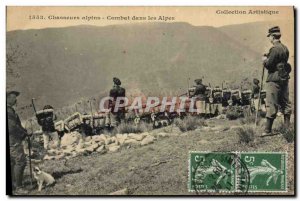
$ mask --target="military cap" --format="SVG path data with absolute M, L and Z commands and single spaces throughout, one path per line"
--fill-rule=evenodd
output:
M 273 27 L 268 30 L 268 34 L 267 37 L 269 37 L 271 35 L 275 35 L 280 36 L 281 35 L 279 26 L 275 26 Z
M 202 82 L 202 79 L 196 79 L 193 81 L 197 84 Z
M 11 94 L 15 94 L 17 96 L 21 95 L 20 94 L 20 92 L 16 91 L 7 91 L 6 94 L 7 96 Z
M 119 78 L 115 77 L 113 79 L 114 84 L 119 85 L 121 85 L 121 82 Z
M 55 109 L 50 105 L 45 105 L 43 109 L 43 110 L 50 109 Z
M 256 78 L 254 78 L 253 81 L 254 84 L 259 84 L 259 80 Z

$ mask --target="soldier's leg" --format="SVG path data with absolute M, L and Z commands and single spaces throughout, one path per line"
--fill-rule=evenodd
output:
M 43 134 L 44 148 L 46 151 L 48 149 L 49 143 L 49 133 L 48 132 L 44 132 Z
M 277 111 L 278 113 L 279 97 L 280 88 L 279 84 L 272 82 L 267 82 L 266 87 L 267 87 L 266 102 L 266 108 L 267 112 L 266 117 L 269 118 L 275 119 L 276 117 Z
M 205 112 L 205 101 L 203 101 L 197 100 L 196 103 L 197 114 L 200 115 L 204 114 Z
M 118 123 L 117 120 L 117 114 L 113 113 L 115 114 L 111 113 L 110 116 L 110 126 L 112 127 L 116 127 Z
M 200 108 L 201 106 L 201 101 L 197 100 L 195 103 L 197 112 L 197 115 L 199 115 L 201 110 Z
M 224 114 L 223 113 L 223 107 L 221 103 L 218 103 L 218 115 Z
M 60 142 L 59 137 L 57 132 L 56 131 L 49 134 L 53 141 L 53 146 L 54 144 L 55 149 L 58 148 L 59 148 Z
M 211 112 L 211 104 L 209 103 L 205 103 L 205 116 L 208 117 L 210 116 Z
M 26 158 L 24 152 L 23 147 L 24 146 L 20 145 L 13 148 L 16 149 L 12 152 L 14 152 L 14 157 L 15 161 L 14 170 L 13 168 L 16 184 L 16 188 L 18 188 L 22 187 L 23 177 L 24 172 L 26 164 Z
M 126 122 L 125 121 L 125 112 L 121 111 L 123 112 L 118 113 L 119 124 Z
M 10 158 L 11 172 L 12 188 L 15 189 L 16 185 L 16 178 L 14 174 L 15 162 L 15 157 L 13 156 L 17 155 L 13 153 L 14 151 L 14 147 L 10 147 Z
M 278 84 L 273 82 L 267 82 L 266 86 L 267 90 L 266 96 L 266 108 L 267 112 L 266 116 L 267 120 L 265 127 L 265 133 L 262 135 L 267 134 L 272 132 L 272 128 L 273 122 L 276 117 L 276 116 L 278 109 L 278 97 L 280 88 Z
M 259 98 L 255 98 L 253 99 L 255 111 L 259 110 L 258 109 L 259 102 Z
M 106 113 L 105 116 L 105 126 L 108 127 L 109 127 L 110 124 L 111 126 L 111 122 L 110 113 Z
M 211 103 L 211 111 L 210 111 L 213 116 L 216 112 L 217 106 L 217 104 L 215 104 Z
M 279 101 L 282 113 L 284 114 L 284 124 L 287 128 L 290 124 L 290 117 L 292 112 L 291 105 L 289 98 L 289 91 L 288 82 L 281 85 L 280 96 L 280 101 Z

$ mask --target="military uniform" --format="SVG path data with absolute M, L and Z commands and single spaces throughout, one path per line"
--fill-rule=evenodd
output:
M 42 128 L 43 134 L 44 148 L 45 150 L 49 149 L 49 146 L 50 136 L 53 142 L 53 146 L 56 148 L 58 148 L 60 143 L 59 142 L 59 136 L 57 131 L 56 131 L 54 123 L 55 117 L 53 113 L 53 107 L 48 105 L 44 107 L 43 111 L 48 110 L 52 110 L 52 112 L 44 112 L 39 115 L 37 115 L 37 119 L 39 124 Z
M 206 86 L 202 84 L 202 79 L 196 79 L 195 82 L 196 83 L 194 97 L 195 95 L 196 100 L 195 105 L 196 103 L 197 114 L 200 115 L 205 115 L 206 105 L 205 103 L 206 99 Z
M 26 137 L 27 135 L 27 131 L 22 127 L 20 119 L 18 115 L 15 111 L 12 106 L 7 105 L 7 121 L 9 137 L 10 156 L 10 160 L 12 175 L 13 186 L 17 188 L 22 186 L 23 176 L 24 171 L 26 164 L 26 156 L 25 156 L 23 147 L 22 142 Z
M 119 86 L 121 85 L 121 81 L 117 78 L 113 78 L 114 85 L 112 89 L 110 91 L 109 95 L 113 100 L 112 99 L 109 103 L 109 108 L 111 109 L 110 116 L 110 124 L 113 128 L 114 127 L 121 123 L 125 118 L 125 107 L 120 107 L 116 109 L 118 109 L 115 113 L 115 104 L 118 97 L 125 97 L 126 93 L 126 91 L 123 87 Z M 123 104 L 123 100 L 122 101 L 121 99 L 120 104 Z
M 288 77 L 284 78 L 281 77 L 279 72 L 277 68 L 280 65 L 286 65 L 289 56 L 289 52 L 287 48 L 280 41 L 276 41 L 273 47 L 271 48 L 267 57 L 268 59 L 264 62 L 264 66 L 268 69 L 267 85 L 266 84 L 267 96 L 267 118 L 275 118 L 278 111 L 278 104 L 281 107 L 284 114 L 291 114 L 291 108 L 290 104 L 289 99 Z
M 212 95 L 213 103 L 211 105 L 211 113 L 212 115 L 221 114 L 223 110 L 222 103 L 222 90 L 219 86 L 215 87 L 212 91 Z
M 281 108 L 283 113 L 285 116 L 285 123 L 288 123 L 291 113 L 291 106 L 289 100 L 289 89 L 288 85 L 290 69 L 290 65 L 288 64 L 289 52 L 286 46 L 282 44 L 279 39 L 274 39 L 273 43 L 273 47 L 269 51 L 269 52 L 266 56 L 266 58 L 263 63 L 264 67 L 268 70 L 268 74 L 266 82 L 267 82 L 266 87 L 267 92 L 266 95 L 267 123 L 265 131 L 267 132 L 271 132 L 272 125 L 273 121 L 276 117 L 279 107 Z M 280 35 L 280 31 L 279 27 L 274 27 L 269 30 L 269 36 L 273 34 L 274 35 Z
M 252 93 L 252 97 L 254 105 L 255 110 L 259 109 L 258 108 L 259 102 L 259 90 L 260 92 L 259 80 L 255 79 L 253 80 Z

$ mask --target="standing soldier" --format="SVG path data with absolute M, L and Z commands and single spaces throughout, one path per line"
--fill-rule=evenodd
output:
M 44 106 L 43 110 L 38 112 L 37 115 L 37 119 L 38 123 L 42 128 L 43 133 L 44 149 L 47 150 L 49 149 L 49 138 L 51 137 L 53 144 L 55 148 L 59 148 L 59 138 L 58 133 L 55 128 L 54 119 L 55 121 L 56 117 L 54 114 L 53 106 L 47 105 L 45 106 Z
M 268 70 L 267 82 L 266 87 L 267 92 L 266 103 L 267 115 L 266 113 L 267 120 L 265 128 L 265 132 L 261 135 L 263 136 L 268 135 L 272 133 L 272 125 L 278 111 L 278 107 L 280 106 L 283 112 L 284 116 L 284 125 L 289 127 L 291 111 L 291 106 L 289 100 L 289 90 L 288 86 L 289 78 L 289 74 L 291 71 L 291 67 L 289 63 L 288 65 L 289 52 L 286 46 L 282 44 L 280 40 L 281 37 L 280 28 L 276 26 L 269 29 L 268 37 L 273 45 L 268 54 L 264 55 L 263 62 L 264 67 Z
M 112 127 L 115 127 L 123 121 L 124 121 L 125 117 L 125 107 L 119 108 L 118 107 L 116 112 L 114 111 L 115 107 L 115 104 L 118 97 L 125 97 L 125 89 L 121 87 L 121 82 L 119 78 L 114 77 L 113 80 L 114 85 L 112 89 L 110 91 L 109 96 L 114 99 L 113 100 L 109 102 L 109 109 L 111 109 L 110 118 L 110 123 Z M 122 100 L 121 99 L 120 104 L 122 104 L 125 102 Z
M 252 96 L 254 104 L 255 111 L 259 110 L 258 109 L 259 97 L 260 86 L 259 85 L 259 80 L 255 78 L 253 79 L 252 92 Z
M 223 110 L 222 105 L 222 89 L 218 86 L 216 86 L 212 91 L 212 97 L 213 101 L 212 106 L 212 110 L 211 112 L 213 116 L 218 114 L 219 115 L 221 114 Z
M 194 97 L 195 95 L 196 100 L 196 104 L 197 114 L 198 115 L 201 117 L 205 117 L 205 109 L 206 91 L 207 85 L 206 87 L 203 83 L 202 85 L 202 79 L 196 79 L 195 82 L 196 83 Z
M 7 95 L 7 121 L 9 137 L 10 157 L 11 171 L 13 188 L 14 190 L 14 194 L 27 194 L 28 192 L 22 188 L 22 184 L 24 171 L 26 164 L 26 158 L 24 152 L 22 142 L 28 135 L 26 130 L 22 127 L 20 119 L 18 115 L 15 111 L 13 107 L 17 102 L 17 97 L 20 93 L 16 91 L 8 91 L 6 95 Z

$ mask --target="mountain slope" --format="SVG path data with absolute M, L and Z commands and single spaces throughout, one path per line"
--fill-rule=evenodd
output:
M 273 22 L 275 21 L 260 22 L 250 23 L 235 25 L 229 25 L 221 27 L 218 29 L 228 35 L 229 37 L 246 46 L 250 48 L 258 53 L 262 55 L 263 53 L 268 52 L 269 48 L 272 46 L 267 37 L 268 29 L 274 26 L 279 26 L 281 30 L 282 36 L 281 40 L 290 50 L 292 54 L 290 55 L 293 56 L 294 54 L 293 48 L 294 46 L 294 31 L 293 22 L 291 21 L 281 20 L 283 21 L 279 21 Z
M 186 90 L 188 77 L 192 79 L 204 76 L 206 83 L 220 85 L 223 80 L 240 81 L 242 77 L 253 76 L 259 72 L 253 71 L 260 62 L 260 55 L 216 28 L 210 27 L 197 27 L 184 23 L 154 23 L 150 24 L 116 25 L 103 27 L 83 26 L 35 30 L 15 31 L 7 32 L 7 47 L 18 47 L 27 54 L 22 64 L 17 66 L 21 76 L 16 82 L 16 88 L 22 92 L 20 99 L 20 105 L 29 104 L 31 98 L 35 96 L 40 107 L 45 104 L 51 104 L 55 107 L 61 107 L 74 102 L 83 97 L 97 96 L 106 94 L 112 84 L 112 77 L 117 76 L 122 80 L 123 86 L 127 88 L 128 94 L 142 93 L 149 95 L 168 95 L 181 93 Z M 15 79 L 8 76 L 9 81 Z

